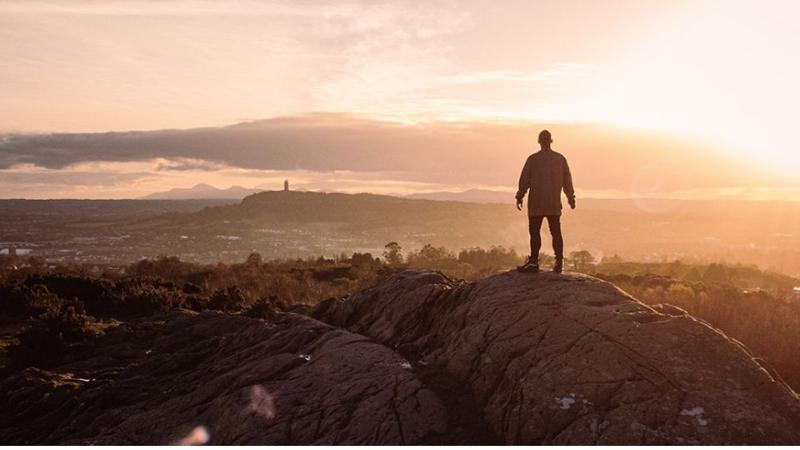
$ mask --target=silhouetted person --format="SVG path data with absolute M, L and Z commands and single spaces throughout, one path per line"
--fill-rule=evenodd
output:
M 518 210 L 522 210 L 524 196 L 529 189 L 528 207 L 530 242 L 531 254 L 523 266 L 517 268 L 522 271 L 539 272 L 538 259 L 541 243 L 540 231 L 543 220 L 547 219 L 552 239 L 555 261 L 554 272 L 561 272 L 563 268 L 563 241 L 560 225 L 560 219 L 562 207 L 560 197 L 562 189 L 566 195 L 571 208 L 575 209 L 575 197 L 571 174 L 565 157 L 551 149 L 552 138 L 549 130 L 544 130 L 539 133 L 538 139 L 541 149 L 527 158 L 519 179 L 519 186 L 516 195 L 516 205 Z

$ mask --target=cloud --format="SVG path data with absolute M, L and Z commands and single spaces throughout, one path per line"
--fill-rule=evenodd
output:
M 1 183 L 7 189 L 11 186 L 19 185 L 21 186 L 33 184 L 56 186 L 107 187 L 115 187 L 126 186 L 146 179 L 152 175 L 150 172 L 137 170 L 138 168 L 130 167 L 124 172 L 111 171 L 109 165 L 93 163 L 94 164 L 82 164 L 67 170 L 53 170 L 30 165 L 15 166 L 12 170 L 1 170 L 2 179 Z
M 579 190 L 605 190 L 656 195 L 679 190 L 763 186 L 797 186 L 796 179 L 782 180 L 698 143 L 648 133 L 579 124 L 498 123 L 477 122 L 439 122 L 413 125 L 365 119 L 345 114 L 321 113 L 298 117 L 287 117 L 243 123 L 226 127 L 138 132 L 29 135 L 4 136 L 0 143 L 0 170 L 5 181 L 32 182 L 37 178 L 80 184 L 81 177 L 109 183 L 139 183 L 126 191 L 132 196 L 146 187 L 152 191 L 175 186 L 185 187 L 215 179 L 221 185 L 240 184 L 256 188 L 260 179 L 277 186 L 287 176 L 310 189 L 397 191 L 441 190 L 448 188 L 492 187 L 513 190 L 523 161 L 535 148 L 535 136 L 545 127 L 553 131 L 556 149 L 567 155 Z M 154 177 L 149 185 L 134 177 Z M 128 178 L 116 178 L 112 173 L 126 173 Z
M 161 0 L 157 1 L 147 0 L 118 0 L 112 1 L 96 0 L 5 0 L 0 3 L 0 13 L 11 14 L 64 14 L 98 16 L 156 16 L 161 15 L 194 16 L 308 16 L 323 13 L 328 15 L 343 14 L 351 7 L 364 2 L 340 2 L 336 4 L 322 1 L 312 1 L 301 4 L 289 1 L 228 0 L 224 2 L 213 0 Z
M 384 194 L 407 194 L 424 191 L 447 190 L 463 190 L 471 186 L 409 181 L 402 179 L 402 174 L 382 172 L 327 171 L 250 169 L 218 164 L 205 164 L 199 161 L 181 159 L 175 160 L 157 159 L 129 162 L 88 162 L 78 163 L 59 169 L 50 169 L 27 164 L 0 171 L 0 198 L 136 198 L 178 187 L 189 188 L 201 183 L 223 188 L 240 186 L 252 189 L 269 190 L 282 189 L 284 180 L 288 179 L 293 189 L 350 193 L 365 192 Z
M 157 171 L 211 171 L 223 169 L 225 167 L 220 164 L 208 161 L 191 158 L 180 158 L 176 160 L 166 161 L 157 165 L 155 169 Z
M 439 81 L 443 83 L 472 84 L 492 82 L 557 83 L 562 83 L 565 79 L 571 79 L 591 76 L 593 71 L 593 67 L 586 64 L 570 63 L 564 63 L 551 66 L 541 70 L 532 72 L 525 72 L 509 70 L 498 70 L 478 72 L 467 72 L 459 73 L 450 76 L 442 77 Z
M 95 131 L 197 126 L 230 123 L 242 117 L 267 117 L 321 110 L 354 111 L 386 117 L 411 117 L 429 82 L 451 66 L 448 55 L 454 44 L 447 38 L 468 24 L 470 13 L 451 2 L 426 3 L 373 1 L 314 2 L 208 1 L 0 1 L 0 115 L 5 117 L 0 131 L 33 130 Z
M 139 186 L 149 186 L 155 178 L 152 169 L 152 164 L 139 162 L 127 163 L 103 162 L 87 162 L 60 169 L 50 169 L 30 164 L 17 165 L 0 171 L 0 197 L 5 198 L 110 198 L 133 197 L 127 193 Z

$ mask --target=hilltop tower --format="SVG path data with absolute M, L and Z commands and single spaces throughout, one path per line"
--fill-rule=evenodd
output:
M 289 183 L 288 179 L 285 179 L 284 182 L 284 191 L 287 192 L 289 191 Z

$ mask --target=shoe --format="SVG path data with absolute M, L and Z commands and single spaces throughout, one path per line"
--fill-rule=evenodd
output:
M 556 259 L 553 269 L 553 272 L 556 273 L 562 273 L 563 269 L 563 259 Z
M 523 265 L 517 267 L 518 272 L 535 273 L 539 272 L 539 267 L 537 262 L 533 260 L 529 257 Z

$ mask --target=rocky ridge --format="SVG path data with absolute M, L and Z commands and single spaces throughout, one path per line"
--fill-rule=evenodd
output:
M 310 312 L 315 318 L 283 311 L 263 320 L 223 313 L 179 311 L 111 328 L 90 347 L 73 349 L 63 364 L 49 370 L 30 367 L 0 378 L 0 444 L 161 444 L 184 443 L 243 444 L 444 444 L 495 443 L 524 444 L 792 444 L 800 442 L 800 407 L 796 394 L 755 360 L 742 345 L 676 307 L 644 305 L 607 282 L 580 275 L 504 273 L 471 283 L 449 279 L 438 272 L 400 272 L 348 298 L 327 300 Z
M 184 439 L 215 444 L 379 444 L 383 443 L 414 444 L 450 439 L 446 410 L 440 399 L 419 381 L 404 358 L 374 341 L 296 314 L 280 314 L 271 322 L 224 314 L 176 312 L 155 323 L 150 322 L 110 332 L 91 354 L 50 371 L 28 368 L 0 382 L 0 442 L 6 444 L 172 444 Z
M 347 299 L 330 300 L 320 305 L 315 316 L 396 349 L 416 365 L 435 365 L 469 388 L 485 420 L 505 442 L 511 444 L 661 444 L 684 443 L 713 444 L 768 444 L 800 442 L 800 405 L 794 392 L 764 369 L 742 345 L 676 307 L 666 305 L 656 310 L 641 303 L 610 284 L 587 276 L 577 275 L 503 273 L 472 284 L 451 280 L 439 273 L 405 272 Z

